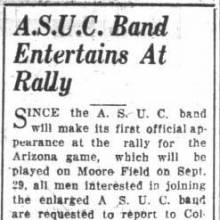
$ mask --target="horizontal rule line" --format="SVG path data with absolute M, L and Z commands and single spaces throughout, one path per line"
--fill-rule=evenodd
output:
M 120 106 L 128 106 L 125 104 L 90 104 L 90 106 L 117 106 L 115 107 Z
M 128 3 L 118 2 L 97 2 L 91 3 L 89 2 L 85 3 L 81 2 L 77 2 L 73 3 L 74 2 L 58 3 L 52 3 L 46 2 L 48 3 L 4 3 L 5 6 L 16 6 L 20 7 L 25 6 L 66 6 L 98 6 L 102 7 L 109 6 L 128 6 L 132 7 L 139 6 L 145 6 L 158 7 L 156 6 L 163 7 L 214 7 L 215 5 L 216 4 L 201 3 L 195 4 L 197 3 L 138 3 L 132 2 Z

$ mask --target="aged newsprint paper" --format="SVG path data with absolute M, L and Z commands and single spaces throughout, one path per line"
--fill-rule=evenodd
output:
M 0 51 L 1 130 L 1 146 L 0 150 L 1 178 L 0 220 L 67 220 L 72 219 L 87 220 L 219 220 L 219 155 L 219 0 L 160 0 L 130 1 L 124 0 L 112 1 L 36 1 L 12 0 L 1 1 L 0 10 L 1 22 Z

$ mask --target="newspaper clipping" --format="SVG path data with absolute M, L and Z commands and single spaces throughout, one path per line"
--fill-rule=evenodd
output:
M 219 42 L 219 1 L 139 1 L 7 1 L 1 2 L 1 152 L 1 220 L 64 220 L 68 219 L 87 220 L 219 220 Z

